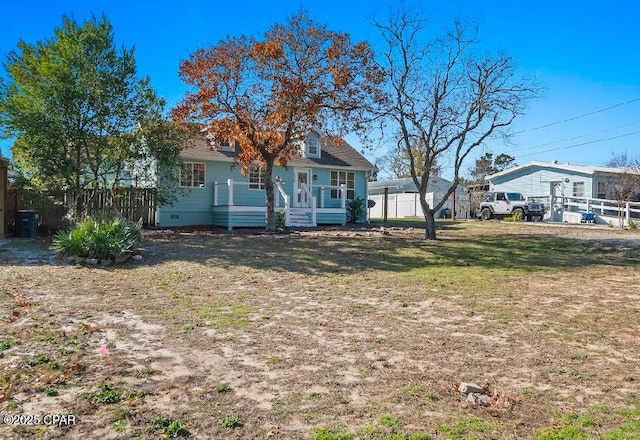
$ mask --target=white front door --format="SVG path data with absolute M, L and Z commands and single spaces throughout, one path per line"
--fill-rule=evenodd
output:
M 311 200 L 310 199 L 307 191 L 310 190 L 311 184 L 311 169 L 302 169 L 300 168 L 295 170 L 294 193 L 294 206 L 301 207 L 310 207 Z

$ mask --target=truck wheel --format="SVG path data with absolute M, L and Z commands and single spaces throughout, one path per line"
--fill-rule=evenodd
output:
M 486 207 L 481 210 L 481 219 L 484 220 L 490 220 L 492 216 L 492 213 L 490 209 Z
M 525 220 L 525 216 L 524 211 L 522 208 L 515 208 L 512 213 L 513 217 L 517 218 L 521 221 L 523 221 Z

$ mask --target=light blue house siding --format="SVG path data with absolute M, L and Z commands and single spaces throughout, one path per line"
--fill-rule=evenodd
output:
M 190 159 L 183 159 L 187 162 L 205 164 L 205 174 L 203 187 L 179 188 L 177 199 L 172 205 L 158 207 L 158 226 L 170 227 L 200 225 L 211 225 L 227 227 L 264 227 L 266 220 L 266 197 L 264 189 L 249 189 L 249 175 L 242 175 L 240 166 L 231 169 L 231 162 Z M 338 191 L 331 191 L 331 171 L 354 172 L 354 194 L 366 200 L 367 184 L 367 171 L 355 170 L 345 167 L 313 167 L 292 165 L 286 168 L 276 167 L 273 173 L 274 179 L 278 178 L 283 189 L 290 198 L 293 207 L 295 173 L 296 169 L 311 169 L 311 193 L 316 199 L 316 224 L 344 224 L 346 220 L 346 212 L 341 207 L 341 199 L 336 197 Z M 276 188 L 276 211 L 282 211 L 285 205 L 283 197 Z M 231 201 L 229 179 L 232 180 L 233 193 Z
M 515 169 L 508 173 L 489 176 L 490 191 L 504 191 L 521 193 L 525 196 L 564 196 L 597 197 L 597 187 L 594 183 L 593 175 L 582 171 L 540 166 L 528 166 Z
M 162 206 L 158 208 L 157 225 L 171 227 L 180 226 L 203 225 L 212 225 L 212 213 L 214 182 L 216 181 L 216 175 L 223 173 L 226 175 L 239 175 L 239 171 L 235 170 L 232 174 L 229 170 L 229 164 L 218 162 L 194 160 L 185 159 L 185 162 L 201 163 L 205 163 L 205 182 L 203 187 L 182 187 L 177 189 L 177 200 L 171 205 Z

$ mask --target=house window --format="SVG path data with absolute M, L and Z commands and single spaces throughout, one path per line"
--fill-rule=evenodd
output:
M 222 151 L 233 152 L 235 151 L 237 146 L 238 146 L 238 141 L 236 140 L 227 140 L 229 141 L 221 142 L 216 144 L 215 147 L 218 151 Z
M 225 151 L 234 152 L 237 145 L 239 141 L 228 139 L 229 140 L 218 141 L 212 134 L 207 131 L 207 133 L 205 136 L 211 146 L 216 150 L 221 151 Z
M 606 199 L 607 193 L 607 182 L 600 181 L 598 182 L 597 183 L 597 198 L 602 199 Z
M 584 182 L 573 182 L 573 196 L 576 197 L 585 197 L 585 186 Z
M 305 143 L 305 157 L 320 157 L 320 140 L 318 134 L 312 133 L 307 136 Z
M 252 189 L 265 190 L 265 178 L 264 174 L 263 169 L 257 165 L 253 165 L 249 170 L 249 188 Z
M 330 171 L 330 185 L 333 187 L 339 186 L 344 184 L 347 191 L 347 198 L 352 200 L 355 196 L 355 173 L 347 171 Z M 331 189 L 331 198 L 336 199 L 340 198 L 340 191 L 337 189 Z
M 204 188 L 205 184 L 205 163 L 197 163 L 185 162 L 181 164 L 180 179 L 180 187 L 191 187 Z

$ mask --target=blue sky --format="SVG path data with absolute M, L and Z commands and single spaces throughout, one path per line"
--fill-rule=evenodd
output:
M 604 165 L 613 153 L 627 152 L 631 157 L 640 157 L 640 27 L 637 23 L 640 7 L 630 0 L 615 2 L 553 1 L 454 1 L 415 2 L 437 27 L 446 26 L 455 16 L 478 22 L 481 28 L 483 44 L 488 50 L 503 51 L 515 57 L 521 71 L 536 75 L 545 88 L 543 97 L 533 102 L 525 115 L 512 126 L 514 135 L 511 146 L 496 140 L 477 152 L 510 153 L 521 164 L 532 160 L 568 162 L 585 165 Z M 39 1 L 26 0 L 3 4 L 3 19 L 0 25 L 0 59 L 4 60 L 20 39 L 31 42 L 50 37 L 64 14 L 73 15 L 79 21 L 105 13 L 113 25 L 117 43 L 135 47 L 139 73 L 151 75 L 152 84 L 171 106 L 180 101 L 186 89 L 177 76 L 178 64 L 196 49 L 211 45 L 228 35 L 248 34 L 259 35 L 276 22 L 281 22 L 303 7 L 315 18 L 336 30 L 349 32 L 355 40 L 369 40 L 375 47 L 377 35 L 368 18 L 374 16 L 383 18 L 395 1 L 362 0 L 324 1 L 301 0 L 224 2 L 218 1 L 105 1 L 77 0 Z M 9 155 L 10 142 L 0 140 L 3 155 Z M 366 153 L 372 161 L 378 153 Z

